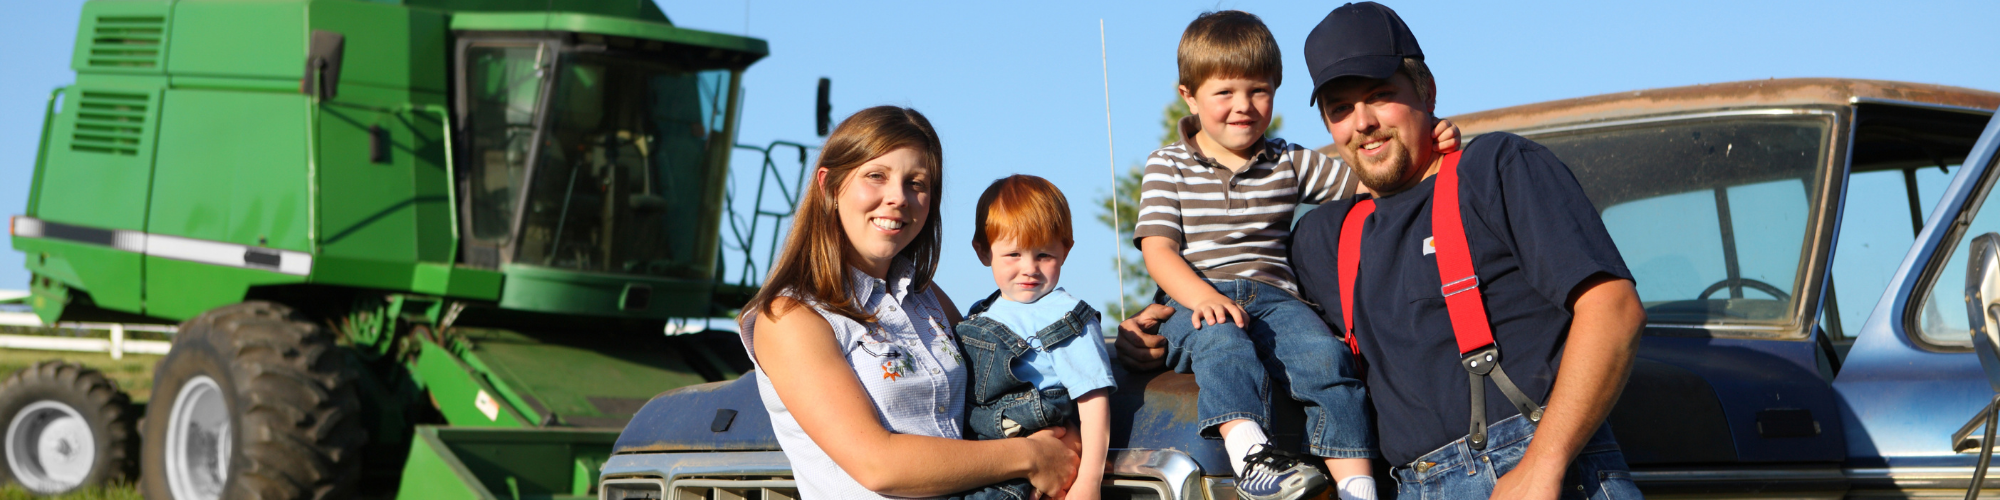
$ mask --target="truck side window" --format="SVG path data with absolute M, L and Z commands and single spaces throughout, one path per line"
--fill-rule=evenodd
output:
M 1830 291 L 1834 295 L 1828 299 L 1824 329 L 1838 338 L 1851 338 L 1857 334 L 1912 244 L 1919 227 L 1914 226 L 1907 179 L 1914 177 L 1916 189 L 1916 221 L 1929 216 L 1952 176 L 1933 167 L 1915 169 L 1907 174 L 1902 170 L 1883 170 L 1855 172 L 1848 177 L 1843 215 L 1831 267 Z
M 1989 168 L 1985 188 L 1968 201 L 1967 208 L 1978 208 L 1965 230 L 1947 236 L 1932 259 L 1945 259 L 1942 265 L 1931 267 L 1927 282 L 1928 291 L 1921 300 L 1921 306 L 1910 311 L 1915 328 L 1915 332 L 1923 342 L 1941 346 L 1970 346 L 1969 329 L 1963 298 L 1967 248 L 1972 236 L 2000 230 L 2000 204 L 1990 203 L 1992 180 Z

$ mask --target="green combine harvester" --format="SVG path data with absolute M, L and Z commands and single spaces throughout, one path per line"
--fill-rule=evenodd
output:
M 650 0 L 93 0 L 84 5 L 72 63 L 76 82 L 51 94 L 27 208 L 9 222 L 13 243 L 32 273 L 30 305 L 43 320 L 181 324 L 142 409 L 88 367 L 48 362 L 12 376 L 0 390 L 6 478 L 42 495 L 130 480 L 152 499 L 492 498 L 595 498 L 596 476 L 619 430 L 650 397 L 667 389 L 736 377 L 750 366 L 733 334 L 685 327 L 681 319 L 726 316 L 754 294 L 755 263 L 788 214 L 812 147 L 789 142 L 754 148 L 735 144 L 742 73 L 769 51 L 763 40 L 676 28 Z M 763 153 L 758 193 L 744 217 L 729 214 L 728 161 L 740 149 Z M 744 252 L 736 273 L 724 272 L 724 249 Z M 821 79 L 819 118 L 824 135 L 826 82 Z

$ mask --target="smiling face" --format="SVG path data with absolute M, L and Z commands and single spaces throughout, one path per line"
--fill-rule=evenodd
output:
M 927 222 L 930 211 L 933 176 L 918 152 L 911 148 L 900 148 L 868 161 L 851 172 L 836 196 L 838 220 L 849 243 L 843 249 L 845 261 L 873 277 L 885 277 L 895 256 L 917 238 Z M 825 184 L 827 169 L 821 168 L 817 175 L 821 184 Z
M 1056 288 L 1060 277 L 1061 267 L 1067 257 L 1068 249 L 1058 241 L 1049 241 L 1035 247 L 1024 247 L 1017 239 L 1009 238 L 993 242 L 988 253 L 982 256 L 982 261 L 991 267 L 995 281 L 1003 297 L 1018 303 L 1032 303 Z
M 1269 79 L 1248 77 L 1214 77 L 1206 80 L 1195 90 L 1180 85 L 1179 90 L 1189 108 L 1199 119 L 1201 131 L 1195 136 L 1204 154 L 1231 166 L 1241 163 L 1256 154 L 1255 148 L 1270 125 L 1272 113 L 1272 101 L 1275 87 Z
M 1399 72 L 1385 81 L 1355 77 L 1329 82 L 1318 98 L 1325 102 L 1323 119 L 1339 156 L 1356 172 L 1362 183 L 1380 195 L 1394 194 L 1413 186 L 1427 175 L 1436 159 L 1430 101 L 1416 89 L 1409 77 Z

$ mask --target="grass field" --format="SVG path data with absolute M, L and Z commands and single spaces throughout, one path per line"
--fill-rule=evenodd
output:
M 117 384 L 120 389 L 128 393 L 134 402 L 144 402 L 150 399 L 154 367 L 162 356 L 127 353 L 122 359 L 114 360 L 107 353 L 96 353 L 11 349 L 0 349 L 0 378 L 44 360 L 55 359 L 77 362 L 100 371 Z M 14 498 L 0 492 L 0 500 Z
M 64 495 L 53 497 L 37 497 L 32 495 L 26 490 L 15 484 L 8 484 L 0 488 L 0 500 L 50 499 L 57 500 L 138 500 L 143 497 L 134 486 L 119 486 L 88 489 Z

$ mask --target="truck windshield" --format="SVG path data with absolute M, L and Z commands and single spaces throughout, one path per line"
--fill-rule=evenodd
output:
M 1802 256 L 1808 255 L 1808 231 L 1820 186 L 1819 166 L 1825 165 L 1831 120 L 1818 116 L 1749 116 L 1666 122 L 1535 137 L 1570 166 L 1601 216 L 1633 275 L 1650 324 L 1789 324 L 1800 300 Z
M 563 51 L 555 61 L 544 46 L 496 47 L 466 57 L 488 56 L 494 62 L 469 67 L 473 94 L 493 90 L 473 99 L 481 116 L 474 118 L 475 159 L 484 167 L 470 175 L 473 237 L 510 240 L 514 263 L 587 271 L 691 279 L 713 279 L 724 156 L 728 151 L 727 108 L 736 73 L 732 70 L 684 66 L 655 57 L 610 51 Z

